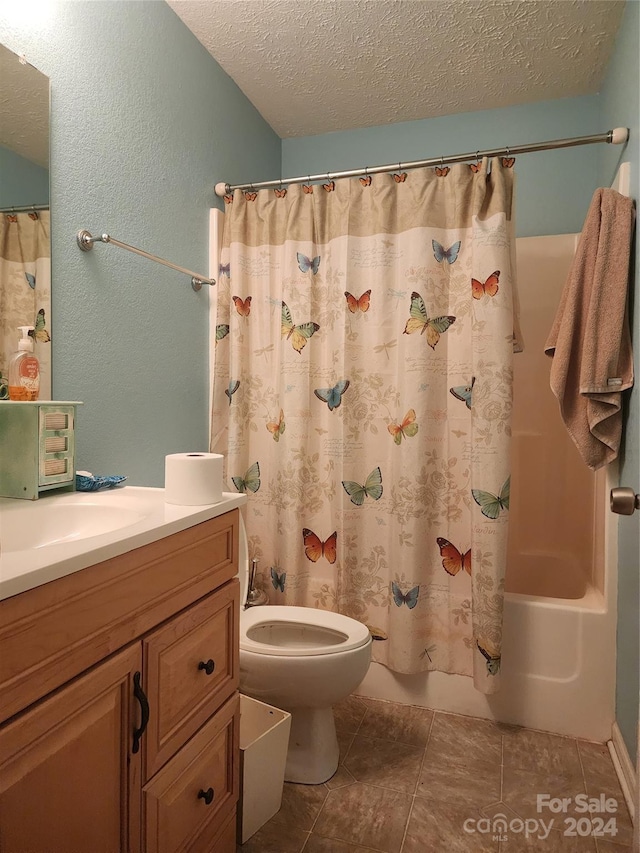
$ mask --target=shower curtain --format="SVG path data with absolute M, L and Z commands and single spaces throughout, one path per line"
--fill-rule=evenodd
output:
M 18 326 L 34 326 L 34 352 L 40 363 L 40 399 L 51 399 L 50 310 L 51 302 L 50 215 L 48 210 L 0 214 L 0 400 L 8 396 L 7 378 L 10 356 L 16 352 L 19 336 Z
M 436 670 L 473 676 L 476 688 L 488 694 L 498 689 L 510 479 L 509 462 L 513 336 L 512 161 L 486 160 L 477 163 L 250 192 L 236 190 L 227 201 L 217 295 L 211 450 L 225 455 L 228 488 L 248 494 L 246 518 L 250 557 L 260 559 L 259 581 L 273 602 L 333 609 L 366 623 L 373 637 L 373 659 L 400 673 Z

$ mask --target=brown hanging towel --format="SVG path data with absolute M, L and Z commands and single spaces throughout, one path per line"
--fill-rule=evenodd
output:
M 555 320 L 545 346 L 545 353 L 553 358 L 550 386 L 558 400 L 565 425 L 586 464 L 594 470 L 614 460 L 618 456 L 622 427 L 621 392 L 633 386 L 633 361 L 629 326 L 627 296 L 631 247 L 635 214 L 632 200 L 612 189 L 602 188 L 595 191 L 583 228 L 575 257 L 563 290 Z

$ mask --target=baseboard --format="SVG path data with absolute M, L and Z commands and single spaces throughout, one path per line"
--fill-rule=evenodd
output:
M 612 729 L 612 735 L 608 745 L 614 767 L 617 774 L 634 826 L 637 820 L 636 807 L 638 794 L 637 775 L 632 761 L 630 757 L 617 722 L 613 722 Z

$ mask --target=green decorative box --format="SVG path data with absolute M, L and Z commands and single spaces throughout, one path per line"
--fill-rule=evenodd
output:
M 0 405 L 0 496 L 35 500 L 44 492 L 55 489 L 70 491 L 75 491 L 75 418 L 77 402 L 34 402 L 2 401 Z

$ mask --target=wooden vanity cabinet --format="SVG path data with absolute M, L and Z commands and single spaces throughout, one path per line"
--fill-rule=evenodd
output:
M 238 605 L 239 589 L 237 578 L 238 513 L 237 509 L 199 525 L 0 602 L 0 852 L 5 853 L 234 853 L 239 783 Z

